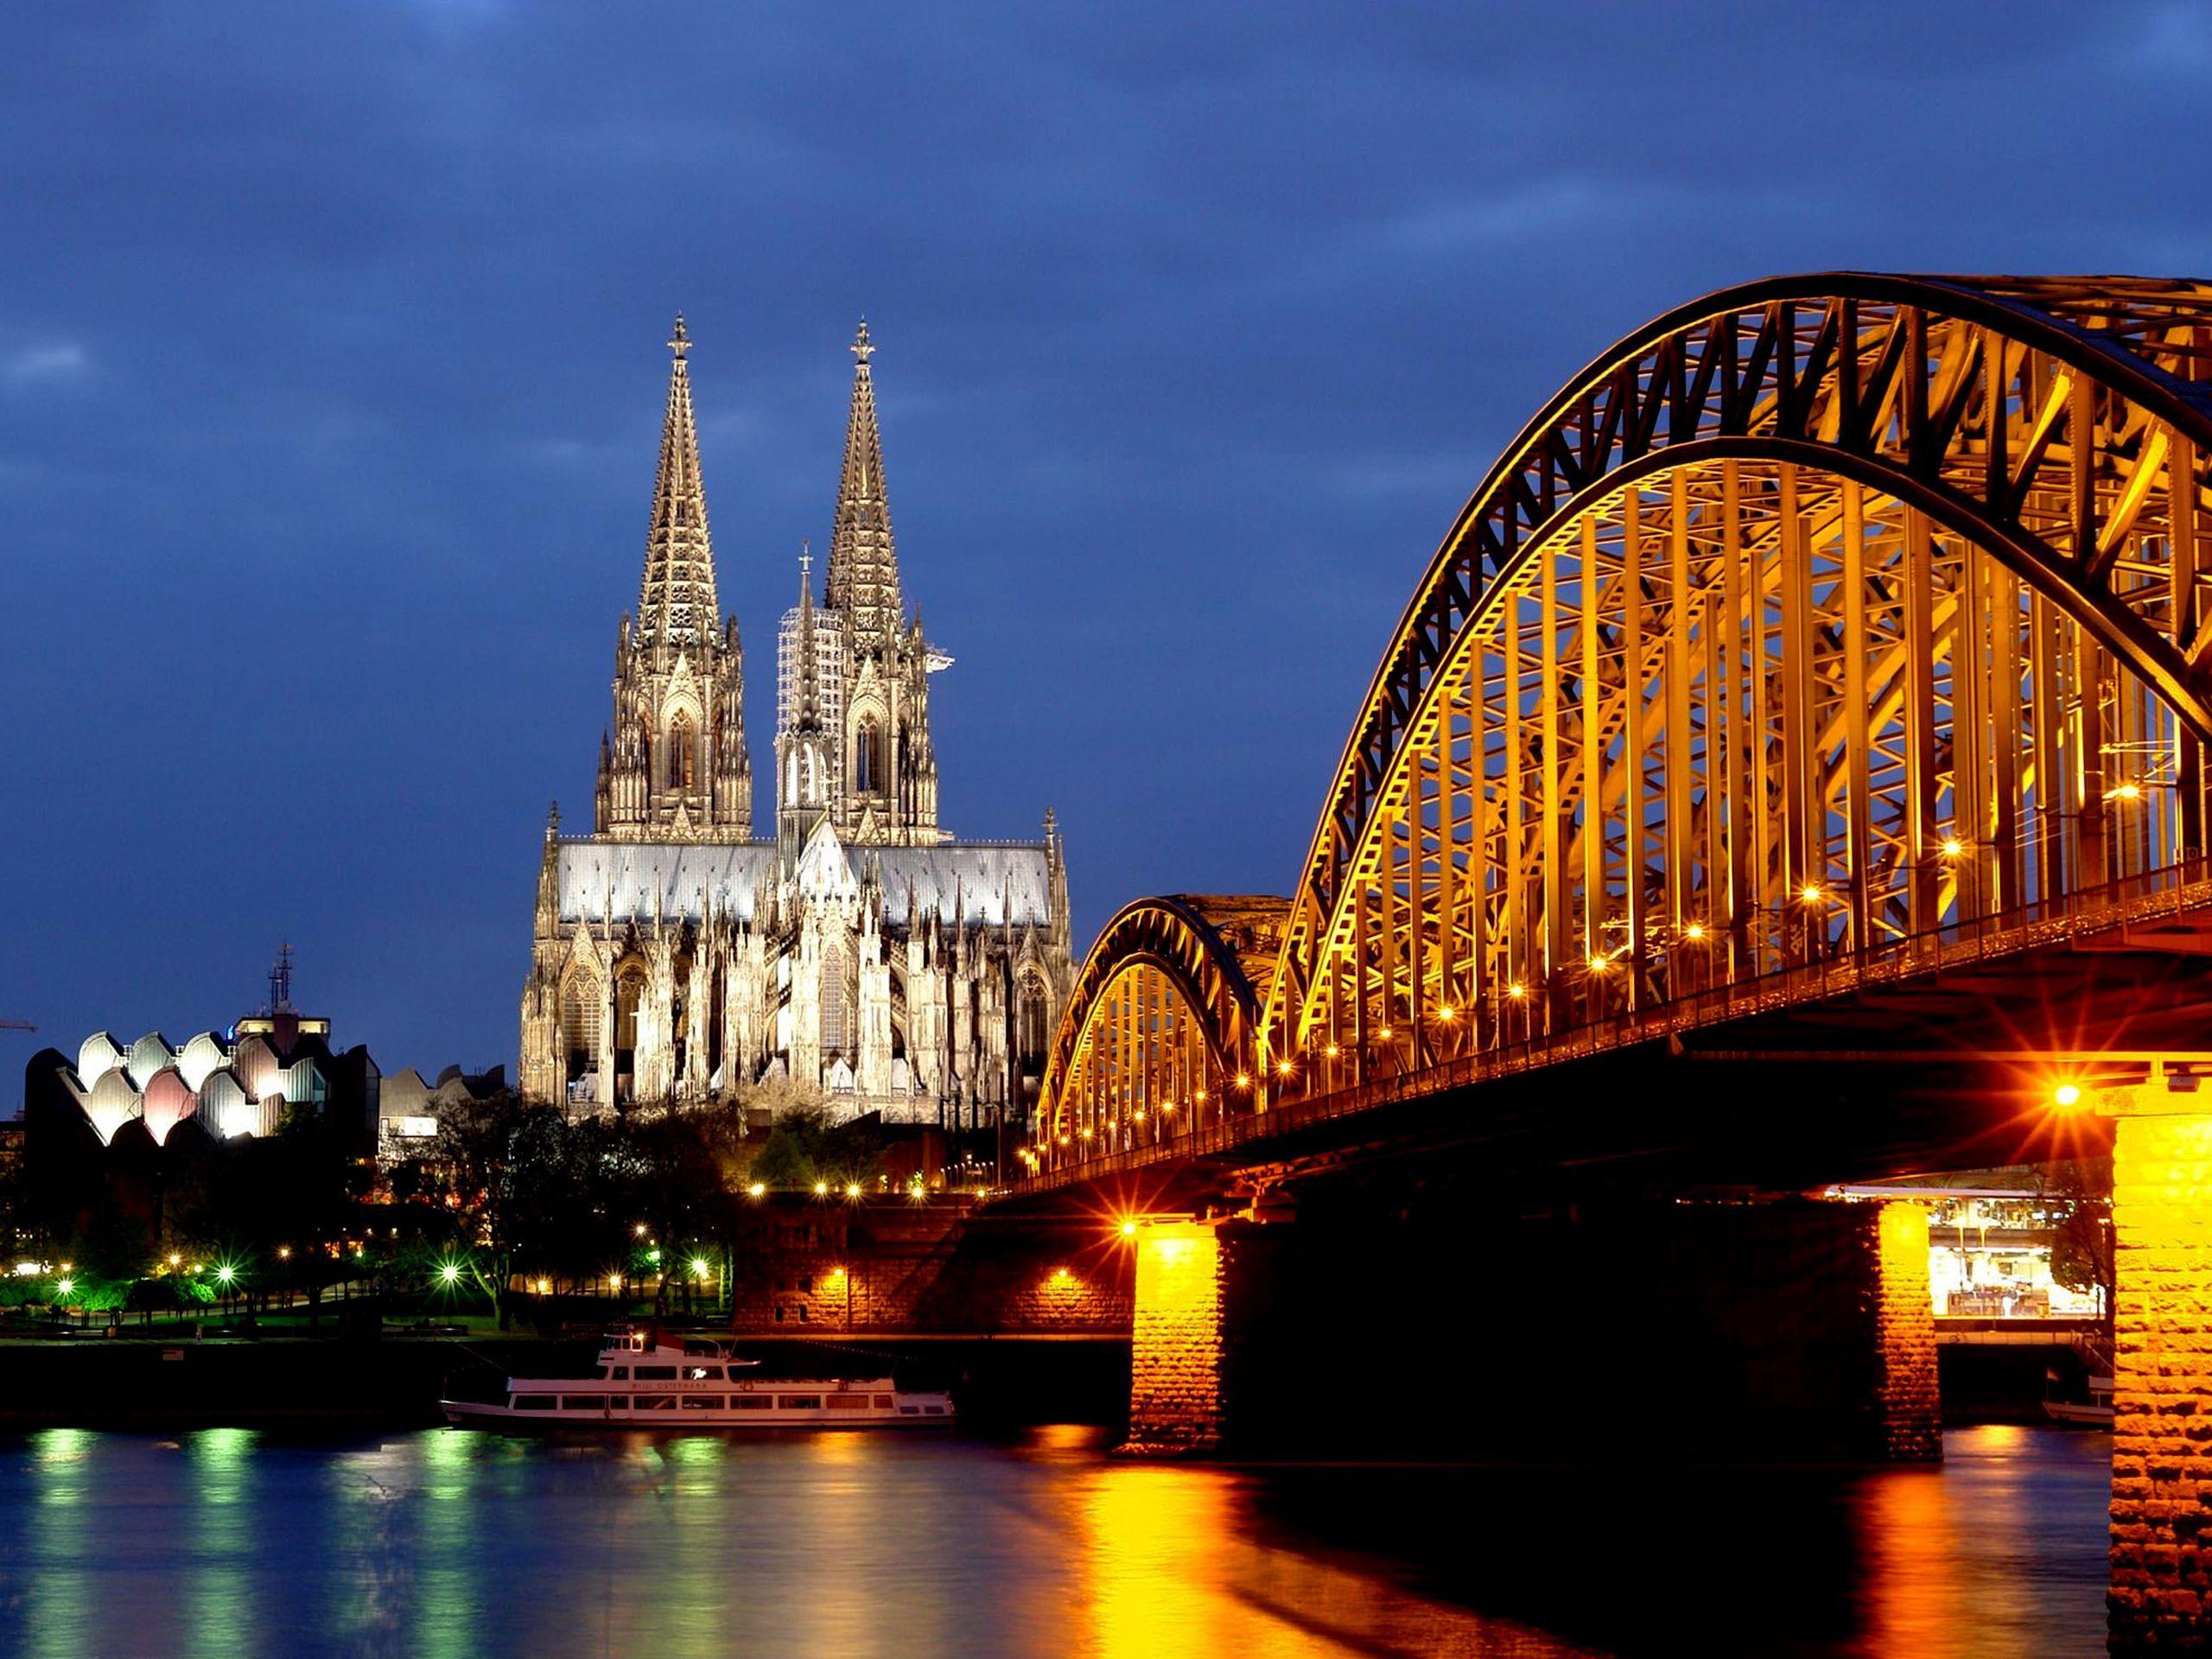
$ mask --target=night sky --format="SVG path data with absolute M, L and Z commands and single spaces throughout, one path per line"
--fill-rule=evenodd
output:
M 958 664 L 932 683 L 944 821 L 966 836 L 1033 836 L 1050 803 L 1068 832 L 1079 949 L 1117 904 L 1147 892 L 1286 890 L 1351 716 L 1415 577 L 1499 447 L 1581 365 L 1647 317 L 1734 280 L 1810 268 L 2212 274 L 2211 28 L 2196 8 L 2065 5 L 1401 7 L 727 7 L 283 4 L 9 8 L 0 29 L 0 771 L 6 855 L 0 1012 L 44 1028 L 0 1046 L 0 1111 L 36 1044 L 221 1025 L 257 1001 L 276 942 L 297 947 L 299 1000 L 392 1069 L 512 1061 L 546 804 L 587 828 L 619 614 L 635 606 L 674 311 L 687 314 L 720 587 L 748 646 L 748 721 L 766 818 L 775 620 L 794 594 L 798 543 L 828 539 L 858 315 L 870 319 L 893 511 L 908 598 Z

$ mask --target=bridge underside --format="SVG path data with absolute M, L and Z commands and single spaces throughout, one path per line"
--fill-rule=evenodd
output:
M 2212 912 L 2195 910 L 2131 938 L 2033 952 L 1840 995 L 1834 1000 L 1395 1100 L 1372 1089 L 1301 1100 L 1039 1178 L 1005 1202 L 1021 1210 L 1141 1213 L 1242 1206 L 1269 1186 L 1301 1185 L 1366 1165 L 1448 1157 L 1454 1166 L 1544 1192 L 1637 1188 L 1652 1192 L 1738 1187 L 1790 1191 L 1908 1173 L 2103 1154 L 2109 1147 L 2109 1125 L 2054 1107 L 2058 1086 L 2125 1080 L 2143 1067 L 2134 1057 L 2212 1051 Z

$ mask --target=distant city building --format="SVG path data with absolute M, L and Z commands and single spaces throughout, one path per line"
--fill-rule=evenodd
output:
M 638 615 L 619 627 L 613 728 L 602 736 L 593 835 L 563 838 L 549 821 L 540 871 L 532 957 L 521 1004 L 521 1084 L 528 1096 L 606 1108 L 632 1100 L 733 1098 L 744 1085 L 785 1077 L 824 1088 L 845 1114 L 876 1109 L 893 1121 L 973 1125 L 1027 1111 L 1073 970 L 1064 847 L 1049 810 L 1041 842 L 960 842 L 939 824 L 938 769 L 929 718 L 929 674 L 950 664 L 906 611 L 889 516 L 866 325 L 861 329 L 825 584 L 818 602 L 808 558 L 800 560 L 800 596 L 779 627 L 773 835 L 755 837 L 742 710 L 742 655 L 736 620 L 720 613 L 688 375 L 689 340 L 679 318 Z
M 86 1038 L 73 1058 L 50 1047 L 33 1057 L 25 1071 L 26 1155 L 35 1166 L 46 1141 L 83 1138 L 87 1131 L 103 1148 L 116 1145 L 119 1136 L 137 1136 L 162 1147 L 181 1129 L 217 1139 L 273 1134 L 289 1109 L 302 1108 L 333 1120 L 361 1157 L 376 1150 L 380 1076 L 365 1046 L 333 1051 L 327 1019 L 302 1014 L 290 1004 L 291 958 L 288 945 L 271 970 L 270 1002 L 221 1033 L 204 1030 L 174 1046 L 157 1030 L 127 1044 L 104 1030 Z
M 458 1065 L 448 1065 L 433 1082 L 426 1082 L 414 1067 L 408 1067 L 381 1080 L 379 1150 L 386 1158 L 414 1156 L 436 1140 L 443 1110 L 463 1101 L 482 1099 L 504 1092 L 508 1085 L 505 1066 L 494 1066 L 481 1073 L 467 1073 Z

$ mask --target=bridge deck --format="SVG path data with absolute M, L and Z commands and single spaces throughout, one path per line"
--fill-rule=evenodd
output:
M 1006 1198 L 1019 1202 L 1179 1163 L 1246 1166 L 1266 1163 L 1281 1143 L 1394 1106 L 1417 1103 L 1566 1065 L 1729 1028 L 1739 1046 L 1697 1046 L 1708 1056 L 1787 1061 L 1853 1057 L 1916 1063 L 2020 1058 L 2025 1051 L 2075 1052 L 2064 1026 L 2105 1032 L 2098 1048 L 2203 1047 L 2212 1005 L 2212 864 L 2199 861 L 2066 897 L 2063 904 L 2030 906 L 1900 939 L 1879 950 L 1836 958 L 1695 994 L 1535 1041 L 1506 1046 L 1351 1088 L 1282 1101 L 1048 1167 L 1012 1186 Z M 2041 959 L 2093 951 L 2192 960 L 2181 974 L 2107 980 L 2105 1018 L 2069 1020 L 2050 1002 L 2053 982 L 2032 966 Z M 2078 961 L 2064 976 L 2063 994 L 2089 995 Z M 2010 963 L 2028 971 L 2009 986 L 1988 972 Z M 2042 1013 L 2024 1030 L 2021 1001 Z

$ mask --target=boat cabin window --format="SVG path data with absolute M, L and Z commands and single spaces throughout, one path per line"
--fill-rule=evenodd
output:
M 720 1381 L 723 1379 L 723 1368 L 719 1365 L 690 1366 L 685 1369 L 685 1380 L 695 1381 L 705 1380 Z
M 775 1403 L 772 1396 L 762 1395 L 743 1395 L 733 1397 L 732 1404 L 734 1408 L 743 1410 L 751 1409 L 754 1410 L 769 1408 Z
M 784 1409 L 819 1410 L 822 1407 L 822 1396 L 816 1395 L 778 1395 L 778 1405 Z
M 828 1395 L 826 1402 L 828 1408 L 834 1410 L 867 1409 L 868 1406 L 868 1396 L 862 1394 L 839 1393 Z
M 685 1409 L 700 1410 L 716 1410 L 723 1408 L 723 1396 L 713 1395 L 687 1395 L 681 1397 L 682 1407 Z
M 619 1364 L 609 1369 L 607 1374 L 613 1380 L 626 1380 L 629 1378 L 630 1373 L 629 1366 Z
M 671 1410 L 676 1408 L 677 1396 L 671 1394 L 641 1394 L 632 1396 L 631 1403 L 633 1408 L 639 1410 Z
M 874 1395 L 873 1399 L 874 1407 L 878 1409 L 889 1409 L 894 1403 L 894 1396 L 891 1395 L 880 1394 Z
M 604 1410 L 606 1403 L 606 1396 L 602 1395 L 577 1395 L 562 1396 L 562 1408 L 565 1410 Z
M 657 1381 L 675 1380 L 677 1369 L 672 1365 L 639 1365 L 634 1368 L 634 1380 L 643 1381 L 652 1380 Z
M 556 1408 L 555 1396 L 545 1394 L 516 1394 L 512 1400 L 512 1408 L 516 1410 L 548 1411 Z

